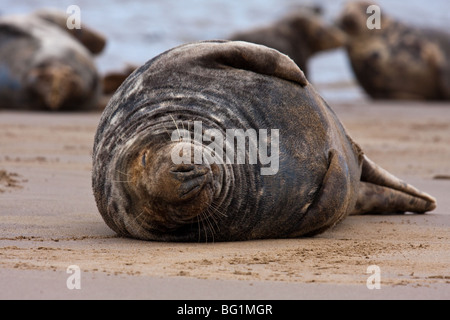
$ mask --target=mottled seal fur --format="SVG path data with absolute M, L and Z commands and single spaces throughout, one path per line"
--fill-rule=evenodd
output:
M 120 235 L 142 239 L 164 241 L 227 241 L 308 236 L 322 232 L 351 214 L 413 211 L 422 213 L 435 208 L 435 201 L 432 197 L 399 180 L 370 161 L 348 135 L 333 111 L 308 82 L 303 73 L 291 59 L 273 49 L 245 42 L 208 41 L 179 46 L 154 58 L 131 74 L 114 95 L 103 113 L 96 133 L 93 151 L 93 190 L 98 208 L 108 226 Z M 193 133 L 193 122 L 202 122 L 204 130 L 213 128 L 223 133 L 226 129 L 279 129 L 279 171 L 271 175 L 261 175 L 262 160 L 255 164 L 234 162 L 219 164 L 206 161 L 200 164 L 174 164 L 171 154 L 187 141 L 172 140 L 173 133 L 183 128 Z M 194 149 L 207 150 L 207 142 L 195 144 Z
M 238 41 L 244 41 L 264 45 L 277 50 L 289 56 L 302 70 L 308 76 L 308 60 L 315 54 L 320 52 L 337 48 L 343 46 L 346 40 L 344 33 L 334 26 L 326 24 L 318 13 L 306 8 L 301 8 L 283 17 L 270 25 L 253 29 L 253 30 L 237 32 L 229 37 L 230 40 Z
M 338 23 L 348 36 L 346 47 L 353 71 L 357 79 L 369 96 L 375 99 L 407 99 L 430 100 L 450 100 L 450 36 L 449 32 L 411 26 L 391 18 L 385 11 L 381 9 L 381 29 L 367 29 L 366 22 L 370 15 L 366 13 L 367 9 L 372 3 L 364 2 L 349 2 L 346 6 L 338 19 Z
M 98 73 L 91 53 L 75 38 L 54 23 L 42 18 L 43 11 L 35 14 L 7 16 L 0 18 L 0 107 L 18 109 L 44 109 L 49 110 L 84 109 L 97 107 L 98 100 L 101 86 Z

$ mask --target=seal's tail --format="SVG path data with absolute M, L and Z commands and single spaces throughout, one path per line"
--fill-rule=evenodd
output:
M 361 180 L 358 198 L 355 208 L 352 213 L 352 215 L 370 213 L 376 214 L 389 213 L 398 213 L 407 212 L 422 213 L 436 209 L 436 199 L 429 195 L 402 181 L 377 165 L 365 156 L 363 157 Z

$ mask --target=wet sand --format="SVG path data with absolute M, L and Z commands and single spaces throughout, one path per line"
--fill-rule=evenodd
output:
M 438 199 L 437 210 L 424 215 L 351 216 L 333 229 L 313 238 L 222 243 L 170 243 L 148 242 L 117 237 L 104 223 L 97 210 L 91 190 L 91 159 L 93 138 L 101 113 L 66 113 L 60 114 L 0 111 L 0 287 L 10 289 L 0 291 L 0 299 L 95 299 L 99 298 L 118 299 L 395 299 L 450 299 L 450 116 L 450 104 L 374 102 L 373 103 L 331 104 L 351 135 L 363 148 L 368 156 L 389 171 Z M 78 265 L 81 271 L 81 290 L 68 290 L 66 269 L 71 265 Z M 366 285 L 369 276 L 366 272 L 369 265 L 378 265 L 381 271 L 381 290 L 369 290 Z

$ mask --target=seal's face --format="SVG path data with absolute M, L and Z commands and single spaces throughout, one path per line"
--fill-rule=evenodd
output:
M 50 63 L 44 63 L 30 70 L 27 79 L 27 88 L 40 103 L 43 107 L 52 110 L 57 110 L 67 105 L 70 105 L 77 96 L 82 93 L 82 89 L 83 85 L 80 78 L 76 74 L 75 70 L 69 66 L 58 62 L 54 62 Z
M 303 30 L 305 38 L 308 42 L 310 48 L 313 53 L 334 49 L 340 47 L 344 45 L 346 41 L 346 37 L 344 33 L 339 29 L 331 25 L 327 25 L 320 19 L 316 17 L 311 17 L 309 16 L 298 19 L 297 24 L 301 25 L 301 29 Z
M 145 149 L 132 161 L 127 175 L 129 179 L 129 187 L 135 195 L 133 211 L 141 213 L 141 218 L 153 228 L 164 230 L 176 228 L 184 224 L 202 220 L 207 217 L 214 198 L 220 192 L 221 184 L 220 179 L 221 171 L 220 167 L 214 164 L 174 164 L 171 158 L 171 154 L 176 145 L 172 143 L 156 151 L 152 149 Z
M 348 2 L 343 11 L 338 19 L 337 23 L 341 29 L 351 36 L 355 36 L 359 35 L 370 34 L 366 24 L 368 17 L 369 17 L 366 12 L 371 3 L 367 2 Z

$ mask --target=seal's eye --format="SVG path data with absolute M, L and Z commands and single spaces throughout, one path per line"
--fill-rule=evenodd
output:
M 142 166 L 145 167 L 146 165 L 146 153 L 144 153 L 142 157 L 141 162 Z

